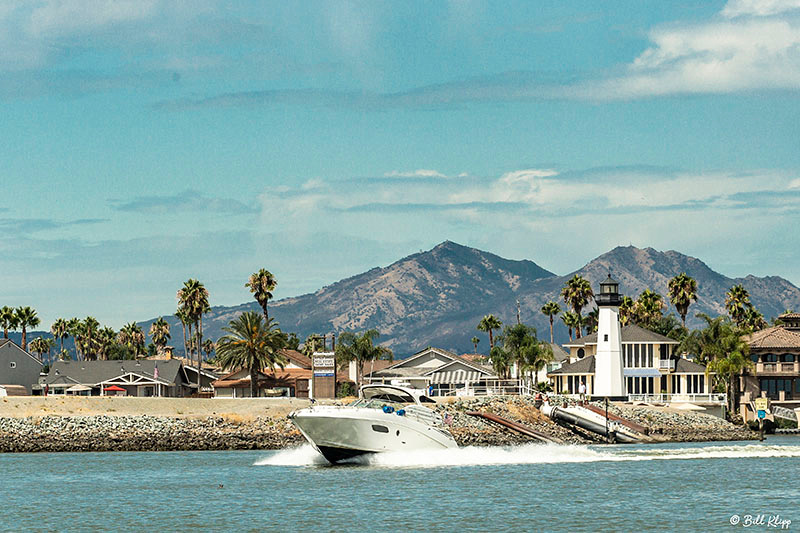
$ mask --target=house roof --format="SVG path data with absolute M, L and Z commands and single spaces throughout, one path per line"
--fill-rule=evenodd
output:
M 308 357 L 302 353 L 296 350 L 288 349 L 281 349 L 280 352 L 283 355 L 288 359 L 302 368 L 307 369 L 312 369 L 312 360 Z
M 425 375 L 449 365 L 455 362 L 459 362 L 472 369 L 476 372 L 493 374 L 492 370 L 487 367 L 471 361 L 447 350 L 433 347 L 429 347 L 420 351 L 408 358 L 397 361 L 384 369 L 373 372 L 367 376 L 374 377 L 408 377 Z M 407 367 L 408 363 L 420 358 L 431 351 L 443 356 L 450 360 L 437 367 L 420 368 L 416 367 Z
M 7 349 L 15 349 L 22 353 L 26 355 L 42 367 L 43 363 L 37 358 L 28 352 L 24 350 L 18 345 L 10 339 L 0 339 L 0 349 L 6 348 Z
M 275 372 L 266 373 L 260 372 L 257 373 L 257 382 L 262 385 L 271 382 L 279 382 L 288 384 L 297 379 L 311 379 L 312 371 L 309 369 L 300 369 L 292 368 L 283 370 L 276 368 Z M 250 385 L 250 378 L 249 374 L 237 379 L 230 378 L 242 370 L 237 370 L 211 383 L 216 388 L 222 388 L 248 386 Z
M 800 333 L 788 330 L 782 327 L 771 327 L 753 333 L 744 337 L 751 349 L 800 349 Z
M 552 350 L 555 363 L 556 362 L 563 362 L 568 360 L 569 356 L 568 352 L 563 349 L 562 347 L 555 343 L 548 343 Z
M 782 320 L 787 319 L 800 319 L 800 313 L 790 312 L 792 313 L 784 313 L 778 316 L 778 318 Z
M 53 363 L 47 376 L 39 383 L 51 385 L 70 382 L 92 386 L 125 375 L 134 374 L 153 379 L 156 365 L 159 371 L 159 380 L 171 384 L 181 384 L 186 382 L 182 362 L 175 360 L 156 360 L 140 359 L 138 360 L 87 361 L 57 361 Z
M 674 373 L 689 373 L 694 374 L 701 373 L 705 373 L 706 367 L 702 365 L 689 360 L 685 358 L 681 357 L 676 360 L 675 368 Z
M 548 375 L 559 374 L 593 374 L 595 371 L 595 356 L 592 355 L 578 360 L 577 362 L 563 364 L 560 368 L 548 373 Z
M 672 344 L 677 345 L 679 342 L 667 337 L 632 324 L 621 327 L 621 343 L 647 343 Z M 588 345 L 597 345 L 597 331 L 563 345 L 565 347 L 582 347 Z

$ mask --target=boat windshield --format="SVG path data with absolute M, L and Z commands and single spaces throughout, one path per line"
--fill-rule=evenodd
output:
M 349 404 L 350 407 L 381 409 L 386 405 L 389 405 L 395 408 L 395 410 L 403 408 L 404 404 L 397 402 L 371 398 L 369 399 L 359 399 Z
M 364 399 L 375 399 L 388 401 L 398 403 L 416 403 L 414 396 L 402 389 L 389 386 L 370 386 L 362 388 L 362 394 Z

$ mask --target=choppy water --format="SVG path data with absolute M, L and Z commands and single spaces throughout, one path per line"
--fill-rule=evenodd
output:
M 774 437 L 763 443 L 692 443 L 639 446 L 580 446 L 532 445 L 513 448 L 467 448 L 437 452 L 375 455 L 346 466 L 331 467 L 308 446 L 276 452 L 209 452 L 14 454 L 0 455 L 0 530 L 112 531 L 181 530 L 196 528 L 214 531 L 704 531 L 774 530 L 766 525 L 743 526 L 746 515 L 776 516 L 793 521 L 789 530 L 800 530 L 800 437 Z M 732 515 L 740 517 L 741 523 L 731 526 Z

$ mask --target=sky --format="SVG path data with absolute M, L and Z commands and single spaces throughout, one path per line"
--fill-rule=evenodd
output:
M 619 244 L 673 250 L 698 257 L 726 276 L 780 275 L 800 285 L 800 0 L 496 2 L 485 1 L 245 2 L 130 0 L 0 0 L 0 305 L 33 306 L 47 327 L 56 317 L 91 316 L 112 327 L 175 312 L 175 292 L 192 276 L 208 287 L 212 306 L 248 302 L 247 276 L 262 267 L 277 277 L 276 298 L 298 295 L 449 240 L 515 259 L 530 259 L 554 273 L 567 274 Z

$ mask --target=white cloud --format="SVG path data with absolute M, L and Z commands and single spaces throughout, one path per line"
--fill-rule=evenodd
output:
M 446 178 L 447 176 L 435 170 L 425 169 L 420 169 L 413 171 L 395 171 L 384 173 L 384 177 L 411 177 L 428 178 L 432 177 L 441 178 Z
M 800 5 L 799 1 L 783 2 L 776 1 L 754 2 L 742 0 L 729 3 L 719 17 L 705 23 L 688 25 L 671 25 L 653 29 L 649 35 L 653 45 L 638 56 L 620 76 L 597 81 L 586 82 L 570 88 L 566 91 L 574 97 L 596 99 L 619 99 L 692 93 L 724 93 L 762 89 L 800 89 L 800 15 L 790 12 Z
M 29 29 L 31 34 L 35 36 L 46 35 L 59 35 L 76 31 L 84 31 L 107 27 L 114 24 L 140 20 L 147 18 L 154 14 L 158 4 L 158 0 L 96 0 L 92 1 L 80 0 L 52 0 L 41 4 L 32 10 L 29 20 Z
M 732 18 L 740 16 L 748 16 L 752 15 L 759 16 L 768 16 L 775 15 L 794 10 L 800 10 L 800 0 L 729 0 L 722 12 L 722 15 L 728 18 Z

